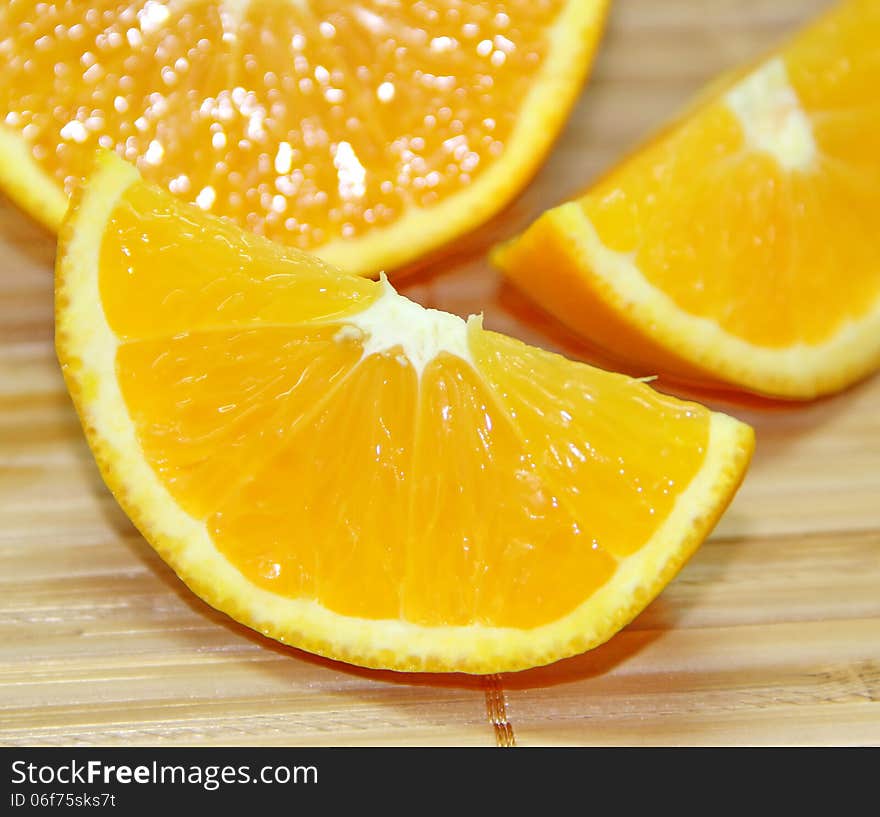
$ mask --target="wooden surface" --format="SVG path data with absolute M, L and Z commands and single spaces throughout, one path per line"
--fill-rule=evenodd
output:
M 396 744 L 493 745 L 505 732 L 490 725 L 484 679 L 397 676 L 348 668 L 265 641 L 205 606 L 183 587 L 127 522 L 99 479 L 59 376 L 52 349 L 52 238 L 6 203 L 0 203 L 0 743 L 5 745 L 82 744 Z M 801 408 L 725 406 L 758 429 L 758 453 L 745 485 L 712 538 L 654 604 L 604 647 L 556 665 L 495 680 L 488 698 L 496 718 L 507 718 L 517 744 L 880 744 L 880 376 L 841 396 Z M 593 80 L 550 160 L 528 190 L 505 215 L 457 246 L 456 253 L 409 280 L 405 290 L 423 303 L 462 313 L 485 310 L 487 325 L 575 356 L 591 355 L 497 280 L 485 263 L 484 248 L 583 185 L 717 72 L 762 51 L 783 33 L 827 4 L 814 0 L 617 0 Z

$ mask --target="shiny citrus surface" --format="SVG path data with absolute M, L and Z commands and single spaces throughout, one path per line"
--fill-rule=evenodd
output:
M 751 429 L 721 414 L 656 392 L 643 382 L 587 367 L 483 329 L 479 322 L 423 309 L 396 294 L 388 283 L 344 275 L 320 261 L 242 232 L 139 181 L 125 164 L 106 161 L 67 224 L 58 269 L 58 348 L 66 376 L 106 480 L 145 535 L 201 595 L 230 614 L 283 640 L 347 660 L 382 666 L 487 671 L 542 663 L 607 639 L 659 591 L 711 528 L 741 479 L 752 447 Z M 333 621 L 321 639 L 318 619 Z
M 594 274 L 620 290 L 619 306 L 611 306 L 629 326 L 598 334 L 602 324 L 591 321 L 588 303 L 581 304 L 581 318 L 570 307 L 563 318 L 607 348 L 625 347 L 627 355 L 654 363 L 653 346 L 674 369 L 673 357 L 711 377 L 780 396 L 807 397 L 842 387 L 880 363 L 880 334 L 876 331 L 880 304 L 880 168 L 876 148 L 880 134 L 880 53 L 874 45 L 880 35 L 880 5 L 869 0 L 852 0 L 837 7 L 778 51 L 715 86 L 715 93 L 604 176 L 576 202 L 601 247 L 576 259 L 569 252 L 567 265 L 583 266 L 580 288 L 596 294 L 603 284 L 588 282 Z M 553 241 L 534 239 L 528 252 L 513 245 L 497 257 L 512 277 L 555 312 L 568 308 L 550 293 L 559 266 L 543 268 L 541 247 Z M 649 315 L 627 314 L 626 301 L 650 299 L 653 291 L 670 307 Z M 634 286 L 626 287 L 608 265 L 617 261 L 628 265 Z M 711 339 L 699 324 L 707 321 L 716 329 Z M 564 231 L 548 221 L 534 230 Z M 642 334 L 642 343 L 622 337 L 633 331 Z M 561 299 L 572 283 L 557 287 Z M 574 213 L 561 218 L 574 224 Z
M 537 165 L 585 76 L 604 10 L 605 0 L 495 0 L 489 3 L 440 0 L 341 3 L 328 0 L 149 0 L 93 2 L 14 0 L 0 8 L 0 122 L 61 200 L 74 189 L 98 147 L 112 149 L 180 198 L 285 244 L 311 249 L 356 241 L 469 191 L 497 164 L 506 163 L 506 182 L 488 180 L 471 221 L 460 213 L 457 226 L 441 227 L 453 217 L 435 213 L 434 223 L 403 225 L 410 245 L 368 249 L 375 259 L 341 254 L 359 272 L 411 257 L 501 206 Z M 63 214 L 62 203 L 35 213 L 55 227 Z M 18 189 L 17 169 L 9 157 L 7 186 Z M 559 112 L 537 97 L 551 95 Z

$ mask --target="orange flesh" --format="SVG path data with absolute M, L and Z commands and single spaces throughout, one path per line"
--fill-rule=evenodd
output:
M 346 318 L 369 306 L 382 292 L 382 284 L 338 274 L 315 260 L 229 229 L 138 184 L 118 203 L 102 245 L 99 284 L 108 323 L 121 340 L 116 363 L 119 382 L 147 460 L 181 508 L 205 522 L 219 550 L 253 583 L 287 597 L 311 599 L 340 614 L 434 625 L 480 624 L 529 628 L 553 621 L 577 607 L 613 575 L 622 559 L 637 551 L 660 525 L 704 461 L 710 420 L 707 409 L 658 394 L 641 382 L 582 366 L 471 325 L 468 336 L 473 364 L 445 352 L 435 357 L 419 375 L 399 349 L 361 359 L 362 342 L 338 331 Z M 187 218 L 184 236 L 173 216 Z M 161 246 L 161 263 L 147 259 Z
M 849 320 L 864 317 L 880 297 L 880 271 L 875 242 L 880 230 L 880 164 L 877 160 L 877 134 L 880 130 L 880 49 L 880 6 L 872 0 L 859 0 L 844 5 L 797 39 L 783 54 L 789 81 L 808 120 L 818 151 L 814 168 L 785 171 L 770 154 L 745 149 L 743 127 L 721 98 L 628 160 L 580 200 L 605 246 L 630 255 L 643 275 L 690 314 L 709 318 L 734 335 L 764 347 L 786 347 L 799 342 L 816 344 L 834 335 Z
M 72 0 L 41 3 L 19 0 L 0 9 L 0 111 L 6 112 L 5 127 L 23 135 L 37 163 L 69 193 L 88 167 L 97 146 L 113 149 L 137 166 L 146 179 L 258 233 L 307 249 L 337 238 L 351 238 L 398 219 L 409 206 L 429 206 L 470 185 L 504 150 L 518 116 L 516 101 L 523 100 L 548 49 L 547 30 L 564 5 L 560 0 L 506 0 L 502 2 L 360 2 L 252 0 L 243 4 L 200 0 L 166 3 L 96 1 L 87 8 Z

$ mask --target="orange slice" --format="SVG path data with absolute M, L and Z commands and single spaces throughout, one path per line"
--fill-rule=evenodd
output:
M 714 86 L 680 119 L 606 175 L 580 198 L 545 213 L 522 235 L 494 252 L 495 263 L 539 304 L 593 342 L 646 368 L 784 398 L 804 399 L 840 390 L 880 366 L 880 101 L 880 4 L 871 0 L 855 0 L 839 6 L 759 64 Z
M 346 3 L 324 0 L 154 0 L 41 3 L 36 0 L 17 0 L 0 8 L 0 184 L 24 207 L 54 230 L 62 222 L 69 195 L 100 145 L 138 165 L 144 177 L 205 209 L 282 243 L 311 250 L 355 273 L 370 273 L 406 263 L 486 220 L 506 204 L 537 168 L 562 125 L 586 75 L 601 31 L 608 0 L 417 0 L 369 0 Z
M 357 664 L 394 669 L 486 673 L 534 666 L 588 649 L 613 636 L 663 588 L 711 529 L 742 479 L 753 445 L 752 429 L 729 417 L 656 392 L 641 381 L 587 367 L 483 329 L 479 321 L 423 308 L 399 295 L 387 283 L 343 274 L 307 255 L 251 235 L 142 182 L 133 168 L 109 153 L 88 183 L 62 231 L 57 270 L 57 349 L 66 379 L 102 474 L 128 515 L 179 576 L 203 599 L 260 632 L 310 651 Z

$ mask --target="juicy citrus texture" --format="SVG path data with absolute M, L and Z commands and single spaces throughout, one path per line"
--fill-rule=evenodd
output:
M 585 76 L 601 27 L 607 0 L 508 0 L 485 3 L 459 0 L 405 0 L 341 3 L 328 0 L 149 0 L 93 2 L 13 0 L 0 8 L 0 123 L 0 182 L 53 229 L 60 223 L 69 194 L 91 162 L 96 146 L 112 149 L 138 166 L 144 176 L 198 206 L 283 243 L 315 250 L 359 273 L 405 262 L 485 219 L 502 206 L 534 171 L 558 131 Z
M 133 168 L 108 155 L 69 218 L 60 247 L 57 284 L 57 346 L 67 380 L 105 480 L 148 539 L 198 594 L 230 615 L 282 641 L 355 663 L 409 670 L 491 672 L 532 666 L 581 651 L 612 636 L 659 592 L 712 527 L 742 478 L 753 445 L 752 429 L 724 415 L 657 393 L 643 382 L 578 364 L 483 329 L 479 322 L 421 308 L 396 294 L 389 284 L 341 274 L 318 260 L 241 231 L 141 182 Z
M 722 381 L 776 396 L 803 398 L 842 388 L 880 364 L 880 164 L 876 148 L 880 135 L 880 50 L 880 5 L 870 0 L 853 0 L 838 7 L 773 56 L 719 85 L 681 120 L 614 169 L 578 200 L 546 213 L 523 237 L 496 252 L 497 263 L 537 300 L 584 335 L 635 360 L 683 374 Z

